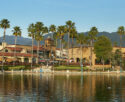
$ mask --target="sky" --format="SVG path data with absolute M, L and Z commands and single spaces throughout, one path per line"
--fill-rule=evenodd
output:
M 46 26 L 50 26 L 48 25 L 55 24 L 56 26 L 63 25 L 64 25 L 66 21 L 71 20 L 74 22 L 75 22 L 78 32 L 84 32 L 89 31 L 91 27 L 95 26 L 97 27 L 99 31 L 115 32 L 119 26 L 125 26 L 125 0 L 0 0 L 0 20 L 2 20 L 4 18 L 8 19 L 10 21 L 10 25 L 11 25 L 10 29 L 7 29 L 7 35 L 12 35 L 12 30 L 14 26 L 20 26 L 22 30 L 22 36 L 24 37 L 28 37 L 27 30 L 29 24 L 39 21 L 43 22 L 45 25 Z M 3 34 L 3 29 L 0 29 L 0 36 L 4 35 Z

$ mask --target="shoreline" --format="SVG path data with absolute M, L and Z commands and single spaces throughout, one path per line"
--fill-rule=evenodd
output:
M 5 72 L 0 72 L 0 74 L 42 74 L 46 75 L 50 74 L 55 75 L 125 75 L 125 71 L 122 72 L 118 71 L 113 71 L 99 72 L 86 72 L 88 71 L 83 72 L 73 71 L 74 72 L 70 71 L 57 71 L 45 72 L 31 71 L 3 71 Z

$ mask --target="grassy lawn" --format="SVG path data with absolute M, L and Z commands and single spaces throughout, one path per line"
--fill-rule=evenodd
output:
M 70 70 L 81 70 L 81 67 L 79 66 L 57 66 L 56 65 L 55 70 L 65 70 L 69 69 Z M 87 70 L 89 68 L 87 67 L 83 67 L 84 70 Z
M 25 65 L 27 66 L 22 65 L 12 66 L 4 65 L 3 68 L 5 70 L 26 70 L 31 69 L 31 66 L 29 65 Z M 0 71 L 2 68 L 2 66 L 0 66 Z M 32 67 L 36 67 L 38 66 L 34 66 Z

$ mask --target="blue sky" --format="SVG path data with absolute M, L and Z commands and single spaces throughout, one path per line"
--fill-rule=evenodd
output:
M 30 23 L 34 23 L 37 21 L 41 21 L 47 26 L 52 25 L 50 24 L 60 25 L 64 25 L 67 20 L 71 20 L 75 22 L 76 24 L 77 30 L 80 32 L 84 32 L 89 31 L 89 30 L 92 26 L 96 26 L 99 30 L 99 31 L 103 31 L 114 32 L 117 30 L 118 26 L 122 26 L 121 25 L 125 26 L 125 0 L 0 0 L 0 20 L 4 18 L 6 18 L 10 21 L 11 27 L 11 28 L 7 30 L 7 35 L 12 35 L 12 33 L 11 31 L 14 26 L 20 26 L 22 30 L 23 33 L 22 36 L 27 37 L 27 28 Z M 0 36 L 4 35 L 3 34 L 3 30 L 1 28 L 0 30 Z

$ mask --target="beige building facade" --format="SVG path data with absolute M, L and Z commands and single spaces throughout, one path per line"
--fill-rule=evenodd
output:
M 82 54 L 81 51 L 80 47 L 76 47 L 72 49 L 71 47 L 69 50 L 69 57 L 70 59 L 74 59 L 74 62 L 79 63 L 81 58 L 83 58 L 84 65 L 85 64 L 89 66 L 90 64 L 90 60 L 91 56 L 90 58 L 91 53 L 90 49 L 92 48 L 90 47 L 84 47 L 82 50 Z M 104 67 L 102 64 L 97 64 L 96 61 L 96 54 L 94 52 L 94 48 L 91 49 L 93 49 L 92 52 L 93 50 L 92 55 L 92 62 L 93 68 L 100 68 Z M 122 47 L 121 50 L 123 58 L 125 55 L 125 47 Z M 110 68 L 111 66 L 110 62 L 106 64 L 105 64 L 105 68 Z M 111 51 L 115 52 L 117 49 L 120 49 L 120 47 L 113 47 L 113 50 Z M 83 57 L 82 55 L 83 52 Z

